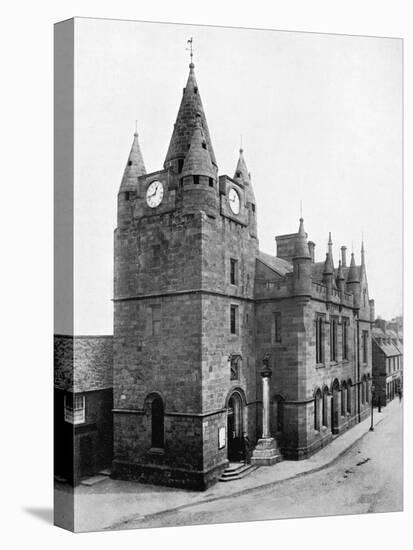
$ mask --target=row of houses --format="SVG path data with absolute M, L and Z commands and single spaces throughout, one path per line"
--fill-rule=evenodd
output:
M 401 395 L 403 383 L 403 334 L 401 325 L 397 320 L 388 322 L 382 319 L 377 319 L 372 330 L 372 369 L 374 388 L 375 386 L 373 402 L 377 406 L 384 406 L 398 395 Z

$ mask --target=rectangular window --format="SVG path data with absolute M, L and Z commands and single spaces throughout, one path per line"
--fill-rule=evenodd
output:
M 238 306 L 232 306 L 231 304 L 230 309 L 230 330 L 231 334 L 237 334 L 238 332 Z
M 343 360 L 348 360 L 348 334 L 349 320 L 346 318 L 342 318 L 342 356 Z
M 159 305 L 152 305 L 154 306 L 150 306 L 150 332 L 152 336 L 156 336 L 160 334 L 161 326 L 161 306 Z
M 237 260 L 233 259 L 230 259 L 230 283 L 234 285 L 236 285 L 238 281 L 237 282 L 238 276 L 238 264 Z
M 281 313 L 279 312 L 274 312 L 272 317 L 272 321 L 271 342 L 274 343 L 281 343 Z
M 193 176 L 194 180 L 194 184 L 199 184 L 199 175 L 195 175 Z
M 324 321 L 323 316 L 320 315 L 316 317 L 316 363 L 320 364 L 324 362 Z
M 64 420 L 72 424 L 79 424 L 85 422 L 85 397 L 83 394 L 79 394 L 67 393 L 64 397 Z
M 337 319 L 331 317 L 330 320 L 330 360 L 332 361 L 336 361 L 337 359 Z
M 368 331 L 363 331 L 362 334 L 362 357 L 363 363 L 367 363 L 368 351 Z
M 209 185 L 210 187 L 214 187 L 214 182 L 213 178 L 209 178 Z
M 181 173 L 182 171 L 183 166 L 184 162 L 184 159 L 179 159 L 178 162 L 178 172 Z

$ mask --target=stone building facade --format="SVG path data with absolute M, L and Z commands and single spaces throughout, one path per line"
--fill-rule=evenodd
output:
M 396 397 L 402 389 L 403 383 L 403 349 L 402 334 L 389 327 L 394 325 L 381 319 L 377 319 L 372 330 L 372 355 L 373 367 L 372 367 L 374 387 L 374 404 L 384 406 L 390 401 Z
M 113 453 L 112 439 L 113 435 L 112 416 L 113 390 L 113 336 L 80 336 L 54 335 L 54 469 L 57 476 L 76 486 L 82 478 L 90 476 L 106 468 L 110 467 Z
M 114 238 L 113 432 L 115 448 L 111 474 L 115 477 L 203 490 L 220 477 L 230 461 L 243 460 L 247 440 L 253 449 L 263 430 L 261 373 L 265 362 L 270 394 L 269 429 L 283 457 L 297 459 L 308 457 L 368 414 L 372 373 L 371 327 L 374 316 L 374 303 L 369 297 L 363 247 L 359 266 L 353 254 L 348 266 L 345 246 L 335 266 L 331 236 L 325 261 L 315 262 L 314 243 L 310 243 L 301 218 L 297 233 L 276 236 L 277 252 L 273 256 L 260 251 L 257 235 L 257 204 L 242 149 L 233 176 L 219 175 L 217 163 L 192 63 L 164 164 L 161 170 L 147 174 L 136 133 L 118 194 L 118 220 Z

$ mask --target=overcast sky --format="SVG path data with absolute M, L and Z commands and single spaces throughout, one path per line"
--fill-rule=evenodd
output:
M 220 174 L 234 175 L 242 135 L 245 159 L 251 173 L 257 204 L 260 250 L 275 254 L 275 235 L 297 231 L 301 199 L 306 232 L 316 244 L 316 261 L 324 260 L 329 230 L 332 234 L 335 264 L 342 244 L 354 249 L 359 264 L 362 232 L 364 236 L 370 297 L 376 300 L 376 314 L 389 319 L 402 311 L 402 42 L 398 39 L 375 38 L 103 20 L 77 19 L 75 35 L 75 334 L 112 334 L 113 231 L 116 224 L 116 196 L 132 141 L 135 123 L 137 119 L 141 148 L 148 173 L 162 168 L 188 72 L 189 54 L 185 49 L 187 39 L 193 36 L 195 70 Z M 68 326 L 55 327 L 58 332 L 68 332 Z

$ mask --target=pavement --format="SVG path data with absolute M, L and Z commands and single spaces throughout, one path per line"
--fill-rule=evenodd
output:
M 337 437 L 333 441 L 310 458 L 300 461 L 292 461 L 286 460 L 272 466 L 261 467 L 244 478 L 228 483 L 218 483 L 204 492 L 191 491 L 110 479 L 106 479 L 91 486 L 82 485 L 75 488 L 75 532 L 81 532 L 108 529 L 122 529 L 150 522 L 165 513 L 182 510 L 193 506 L 230 498 L 271 487 L 279 483 L 322 470 L 332 465 L 355 446 L 370 431 L 370 417 Z M 374 408 L 374 426 L 378 425 L 388 417 L 402 409 L 398 399 L 390 403 L 379 413 Z M 55 484 L 55 498 L 57 503 L 65 498 L 68 487 L 60 483 Z

